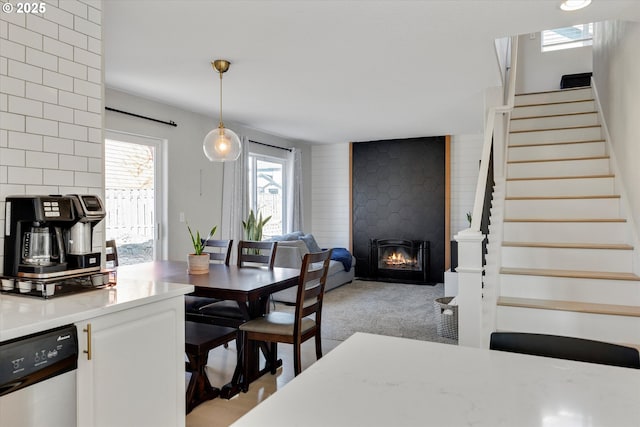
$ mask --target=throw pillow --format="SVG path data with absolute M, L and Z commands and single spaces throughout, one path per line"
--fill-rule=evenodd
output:
M 301 235 L 299 239 L 303 241 L 306 245 L 309 251 L 309 252 L 313 253 L 317 252 L 321 252 L 321 249 L 317 243 L 313 235 L 312 234 L 308 234 L 303 236 L 302 237 Z

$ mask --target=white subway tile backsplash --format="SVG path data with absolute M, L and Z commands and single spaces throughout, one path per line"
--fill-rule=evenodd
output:
M 48 20 L 71 29 L 73 28 L 73 15 L 70 13 L 55 6 L 51 5 L 48 1 L 47 10 L 45 16 Z
M 101 10 L 92 7 L 88 7 L 88 20 L 96 24 L 101 25 L 102 15 L 102 14 Z
M 94 128 L 89 128 L 89 135 L 88 142 L 103 144 L 103 136 L 102 129 Z
M 59 123 L 59 136 L 62 138 L 66 138 L 70 139 L 86 141 L 88 136 L 87 128 L 82 126 L 74 125 L 75 124 Z
M 74 114 L 74 123 L 79 125 L 96 128 L 100 128 L 102 125 L 102 118 L 101 114 L 81 111 L 77 109 Z
M 5 166 L 0 166 L 0 184 L 6 184 L 7 182 L 7 167 Z M 2 208 L 0 208 L 0 216 L 4 215 L 4 209 Z
M 0 123 L 2 123 L 2 127 L 4 130 L 24 132 L 25 130 L 25 117 L 22 115 L 14 114 L 6 112 L 0 112 Z
M 0 188 L 0 199 L 5 200 L 7 196 L 16 195 L 22 195 L 27 194 L 25 189 L 25 185 L 15 184 L 8 183 L 8 177 L 7 180 L 7 184 L 3 184 Z
M 26 57 L 26 61 L 28 64 L 48 69 L 53 71 L 57 71 L 58 67 L 58 57 L 32 48 L 27 47 Z
M 8 39 L 8 22 L 3 20 L 0 20 L 0 38 Z
M 102 55 L 102 42 L 100 39 L 96 39 L 92 37 L 88 37 L 88 49 L 89 51 L 97 54 Z
M 49 86 L 67 91 L 73 91 L 73 78 L 59 73 L 47 70 L 43 70 L 43 79 L 42 83 L 47 86 Z
M 92 98 L 87 98 L 88 103 L 87 107 L 87 111 L 91 112 L 96 113 L 102 114 L 102 103 L 100 99 Z
M 25 160 L 25 151 L 20 149 L 0 148 L 0 164 L 7 166 L 16 166 L 23 167 L 26 165 Z
M 64 154 L 73 154 L 74 150 L 74 144 L 73 140 L 60 138 L 50 137 L 45 136 L 43 140 L 43 151 Z
M 54 88 L 30 82 L 26 82 L 26 97 L 30 99 L 41 101 L 54 104 L 58 103 L 58 90 Z
M 87 66 L 83 64 L 75 62 L 60 58 L 59 61 L 59 72 L 66 75 L 77 78 L 87 80 Z
M 70 171 L 54 170 L 45 169 L 43 179 L 44 177 L 43 183 L 47 185 L 74 185 L 74 172 Z
M 34 66 L 10 59 L 8 61 L 8 75 L 16 78 L 40 84 L 43 82 L 43 70 L 39 67 Z
M 25 81 L 21 79 L 2 75 L 0 75 L 0 92 L 7 94 L 19 96 L 25 96 Z
M 8 167 L 8 175 L 7 180 L 9 184 L 33 184 L 37 185 L 43 183 L 42 178 L 44 172 L 40 169 L 35 168 L 17 167 Z
M 103 147 L 101 143 L 93 143 L 89 142 L 75 141 L 74 147 L 75 147 L 74 151 L 75 155 L 89 157 L 97 158 L 101 158 L 103 151 Z
M 61 26 L 59 29 L 59 40 L 66 43 L 85 49 L 87 48 L 87 36 L 83 34 L 77 32 L 72 29 L 69 29 Z
M 2 56 L 8 58 L 16 60 L 24 63 L 26 56 L 26 49 L 24 45 L 19 43 L 13 42 L 9 40 L 4 39 L 0 39 L 0 52 L 2 52 Z
M 52 104 L 44 104 L 44 118 L 61 122 L 73 123 L 74 117 L 74 110 L 70 108 Z
M 31 133 L 42 135 L 54 136 L 58 136 L 58 122 L 53 120 L 42 119 L 33 117 L 26 117 L 26 132 Z
M 98 69 L 90 68 L 88 68 L 88 81 L 93 83 L 100 84 L 102 83 L 102 71 Z
M 35 32 L 16 25 L 10 24 L 8 28 L 8 37 L 11 41 L 34 48 L 42 50 L 43 42 L 43 36 Z M 11 16 L 19 14 L 3 14 L 3 18 L 8 15 Z
M 75 172 L 75 185 L 78 185 L 90 187 L 101 188 L 103 185 L 103 174 L 99 173 L 79 172 Z
M 8 147 L 13 148 L 25 150 L 37 151 L 41 151 L 43 146 L 43 139 L 42 135 L 30 134 L 31 133 L 27 133 L 21 132 L 8 132 Z
M 88 166 L 88 160 L 86 157 L 69 155 L 59 155 L 59 167 L 61 170 L 65 170 L 85 172 L 89 171 Z M 94 160 L 93 158 L 89 160 Z
M 28 116 L 41 117 L 43 116 L 43 106 L 42 102 L 14 96 L 10 96 L 8 100 L 8 111 L 12 113 L 21 114 Z
M 102 158 L 89 158 L 88 161 L 88 172 L 98 173 L 102 173 L 103 171 L 103 166 L 104 162 Z
M 0 57 L 0 74 L 3 75 L 7 75 L 8 71 L 8 59 L 4 57 Z
M 80 18 L 79 16 L 75 16 L 74 21 L 74 29 L 79 32 L 87 35 L 97 39 L 102 39 L 102 30 L 100 25 L 90 21 L 86 19 Z
M 25 194 L 71 194 L 69 193 L 65 193 L 60 191 L 58 186 L 50 185 L 52 186 L 42 185 L 25 185 Z
M 88 6 L 81 2 L 74 0 L 59 0 L 59 8 L 67 11 L 74 15 L 74 17 L 79 16 L 87 19 L 88 13 Z
M 40 34 L 48 36 L 54 38 L 58 38 L 58 24 L 47 19 L 43 19 L 43 18 L 35 14 L 27 14 L 26 19 L 26 28 Z
M 68 107 L 76 109 L 85 110 L 87 109 L 87 97 L 83 95 L 79 95 L 71 92 L 63 91 L 59 91 L 59 104 Z
M 73 60 L 73 46 L 48 37 L 44 37 L 43 46 L 43 51 L 68 60 Z
M 0 147 L 7 147 L 8 145 L 8 131 L 3 129 L 0 129 Z
M 0 111 L 8 111 L 8 95 L 0 92 Z
M 57 154 L 34 151 L 26 151 L 26 166 L 28 167 L 46 169 L 58 169 L 58 156 Z
M 74 49 L 74 61 L 78 63 L 83 64 L 96 69 L 101 69 L 102 64 L 102 60 L 100 55 L 90 52 L 87 50 L 76 47 Z
M 78 79 L 74 79 L 74 92 L 78 94 L 84 95 L 100 99 L 102 95 L 102 86 L 99 84 L 89 82 Z
M 81 2 L 86 4 L 98 10 L 102 10 L 102 1 L 104 0 L 80 0 Z

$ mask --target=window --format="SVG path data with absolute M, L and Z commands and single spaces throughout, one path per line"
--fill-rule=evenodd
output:
M 541 36 L 542 52 L 546 52 L 592 45 L 593 31 L 593 23 L 587 23 L 564 28 L 542 31 Z
M 284 234 L 286 227 L 286 193 L 286 160 L 283 159 L 250 153 L 248 165 L 249 177 L 249 206 L 256 214 L 261 213 L 263 217 L 272 216 L 263 229 L 263 240 L 276 235 Z

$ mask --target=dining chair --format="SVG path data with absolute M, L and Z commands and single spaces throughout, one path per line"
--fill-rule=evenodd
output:
M 237 263 L 238 267 L 250 266 L 265 266 L 269 269 L 273 269 L 277 247 L 277 242 L 273 241 L 255 241 L 243 240 L 238 242 L 238 252 Z
M 321 317 L 324 292 L 331 255 L 331 250 L 321 252 L 309 253 L 304 256 L 298 283 L 295 309 L 295 313 L 273 312 L 268 313 L 262 317 L 244 322 L 239 328 L 239 336 L 242 341 L 242 349 L 247 349 L 250 340 L 270 343 L 270 349 L 267 361 L 273 375 L 276 371 L 277 347 L 278 342 L 293 344 L 294 360 L 294 372 L 296 376 L 301 372 L 301 344 L 310 338 L 315 337 L 316 359 L 322 358 L 321 333 Z M 245 393 L 248 389 L 248 370 L 249 354 L 245 350 L 242 356 L 243 373 L 242 378 L 242 388 Z
M 233 240 L 224 240 L 208 239 L 210 240 L 201 239 L 205 247 L 204 252 L 208 254 L 210 259 L 210 263 L 223 263 L 228 266 L 229 264 Z M 187 320 L 199 321 L 197 318 L 193 319 L 191 315 L 199 315 L 199 309 L 220 300 L 215 298 L 199 297 L 191 295 L 185 295 L 185 311 Z
M 105 260 L 106 264 L 110 264 L 110 267 L 113 268 L 117 267 L 119 263 L 118 260 L 118 256 L 116 242 L 115 240 L 107 240 L 105 244 Z
M 640 354 L 638 349 L 621 345 L 604 342 L 572 337 L 530 333 L 508 332 L 493 332 L 490 338 L 490 349 L 504 351 L 585 362 L 640 369 Z

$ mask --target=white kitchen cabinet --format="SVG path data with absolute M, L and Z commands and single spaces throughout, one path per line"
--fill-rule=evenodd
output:
M 77 394 L 78 426 L 86 427 L 167 426 L 185 426 L 184 327 L 184 299 L 180 296 L 146 304 L 97 317 L 77 323 L 80 350 L 77 374 Z

